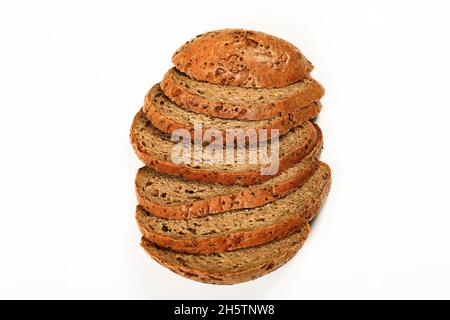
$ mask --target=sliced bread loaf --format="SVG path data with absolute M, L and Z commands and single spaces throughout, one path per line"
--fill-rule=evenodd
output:
M 174 69 L 170 69 L 166 74 L 161 83 L 161 87 L 168 98 L 187 110 L 219 118 L 249 120 L 269 120 L 276 116 L 280 120 L 284 116 L 294 113 L 304 114 L 302 118 L 315 116 L 309 110 L 305 108 L 315 101 L 319 100 L 324 94 L 324 89 L 318 82 L 311 78 L 305 78 L 285 87 L 269 89 L 259 88 L 245 88 L 211 84 L 206 82 L 197 81 Z
M 162 265 L 174 272 L 180 275 L 193 280 L 213 284 L 235 284 L 255 279 L 271 272 L 283 265 L 292 258 L 301 247 L 306 239 L 309 231 L 309 225 L 305 224 L 299 231 L 289 236 L 263 245 L 221 253 L 195 255 L 183 253 L 177 253 L 170 250 L 158 248 L 156 245 L 143 238 L 140 244 L 152 258 Z
M 275 176 L 264 174 L 261 170 L 269 165 L 259 161 L 262 157 L 261 149 L 257 148 L 258 158 L 257 164 L 250 161 L 252 151 L 247 148 L 243 149 L 244 156 L 234 159 L 234 163 L 223 161 L 221 163 L 204 161 L 196 162 L 199 154 L 192 143 L 186 148 L 192 151 L 190 161 L 176 164 L 172 160 L 172 152 L 178 143 L 171 141 L 170 137 L 154 127 L 141 110 L 135 117 L 132 125 L 130 138 L 137 155 L 146 165 L 152 168 L 157 172 L 177 175 L 192 180 L 217 183 L 228 185 L 234 184 L 245 185 L 257 184 L 270 179 Z M 299 162 L 313 150 L 322 135 L 318 126 L 314 125 L 310 122 L 305 122 L 304 124 L 293 129 L 279 138 L 279 158 L 277 175 Z M 270 142 L 268 142 L 268 150 L 270 150 Z
M 173 62 L 177 69 L 195 79 L 212 83 L 232 86 L 255 87 L 283 87 L 306 77 L 313 68 L 311 64 L 296 47 L 284 40 L 261 32 L 238 29 L 225 29 L 205 33 L 189 41 L 176 51 L 172 58 Z
M 303 186 L 276 201 L 257 208 L 237 210 L 190 219 L 165 219 L 152 215 L 138 205 L 136 215 L 137 222 L 144 238 L 163 248 L 168 248 L 177 252 L 203 254 L 221 252 L 259 245 L 287 236 L 299 230 L 301 226 L 315 217 L 327 195 L 331 184 L 331 173 L 329 167 L 324 163 L 320 163 L 319 167 Z
M 241 129 L 245 130 L 252 129 L 259 135 L 259 131 L 263 129 L 267 130 L 267 139 L 271 138 L 271 129 L 277 129 L 279 135 L 285 134 L 292 128 L 297 126 L 317 116 L 321 109 L 321 102 L 316 102 L 285 115 L 279 116 L 269 120 L 263 120 L 253 121 L 229 119 L 222 119 L 216 118 L 186 110 L 180 107 L 166 97 L 157 83 L 147 94 L 144 101 L 143 112 L 156 128 L 169 134 L 180 128 L 185 129 L 191 133 L 191 138 L 194 139 L 194 123 L 202 124 L 202 128 L 203 132 L 212 128 L 218 130 L 222 133 L 222 141 L 226 144 L 226 130 L 230 128 Z
M 156 216 L 168 219 L 186 219 L 238 209 L 252 208 L 272 202 L 302 185 L 312 174 L 317 169 L 318 163 L 316 159 L 320 154 L 322 147 L 322 139 L 320 139 L 311 153 L 301 161 L 278 176 L 265 182 L 248 187 L 236 185 L 228 186 L 217 184 L 188 180 L 175 176 L 158 173 L 148 167 L 144 167 L 139 170 L 136 177 L 136 193 L 139 204 L 146 210 Z

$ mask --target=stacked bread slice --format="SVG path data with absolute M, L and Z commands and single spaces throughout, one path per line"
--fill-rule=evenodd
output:
M 142 109 L 135 116 L 131 130 L 131 142 L 137 155 L 146 165 L 138 171 L 136 178 L 137 207 L 136 219 L 143 237 L 141 244 L 151 257 L 174 272 L 197 281 L 216 284 L 232 284 L 247 281 L 271 272 L 288 261 L 301 247 L 309 232 L 309 222 L 316 216 L 327 196 L 331 183 L 331 172 L 329 167 L 318 159 L 322 149 L 323 139 L 321 129 L 310 120 L 318 115 L 322 107 L 320 100 L 324 93 L 322 86 L 309 75 L 313 67 L 297 48 L 284 40 L 259 32 L 236 29 L 226 29 L 206 33 L 189 41 L 176 51 L 172 59 L 175 67 L 169 70 L 159 84 L 154 85 L 146 95 Z M 225 154 L 240 154 L 241 158 L 230 161 L 216 161 L 224 158 L 198 157 L 211 145 Z M 243 141 L 229 134 L 230 130 L 241 129 L 246 132 L 253 132 L 258 139 L 255 145 L 247 135 Z M 276 156 L 277 169 L 269 174 L 265 170 L 269 165 L 262 155 L 268 150 L 272 157 Z M 180 154 L 180 143 L 185 153 L 181 160 L 175 156 Z M 188 134 L 180 141 L 179 132 Z

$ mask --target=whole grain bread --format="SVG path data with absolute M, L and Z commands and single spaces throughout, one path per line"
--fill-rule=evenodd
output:
M 223 29 L 202 34 L 189 41 L 176 51 L 172 58 L 175 67 L 194 79 L 222 85 L 262 88 L 286 86 L 306 77 L 313 68 L 311 64 L 296 47 L 284 40 L 261 32 L 238 29 Z
M 139 170 L 136 176 L 136 193 L 139 204 L 147 211 L 158 217 L 169 219 L 188 219 L 232 210 L 257 207 L 276 200 L 302 185 L 315 171 L 318 165 L 317 159 L 322 149 L 322 139 L 320 139 L 311 153 L 301 161 L 278 176 L 265 182 L 248 187 L 236 185 L 227 186 L 215 183 L 204 183 L 197 181 L 187 180 L 176 176 L 158 173 L 149 167 L 144 167 Z
M 156 128 L 169 134 L 178 129 L 184 129 L 190 132 L 192 140 L 194 137 L 194 127 L 195 123 L 202 124 L 202 132 L 212 128 L 221 132 L 223 144 L 227 142 L 226 129 L 233 128 L 247 130 L 253 130 L 258 136 L 261 129 L 267 132 L 266 138 L 271 139 L 272 130 L 277 129 L 276 134 L 281 135 L 286 133 L 292 128 L 297 126 L 317 116 L 321 110 L 321 106 L 320 102 L 316 102 L 285 115 L 279 116 L 269 120 L 250 121 L 246 120 L 224 119 L 216 118 L 186 110 L 180 107 L 166 97 L 157 83 L 151 89 L 146 96 L 144 101 L 143 112 Z
M 178 143 L 171 141 L 170 137 L 154 127 L 141 110 L 136 114 L 131 128 L 130 139 L 136 153 L 140 160 L 157 172 L 181 176 L 187 179 L 230 185 L 234 184 L 249 185 L 260 183 L 272 179 L 274 175 L 266 175 L 260 170 L 268 166 L 260 161 L 253 163 L 249 162 L 251 151 L 247 148 L 243 149 L 245 163 L 239 163 L 239 159 L 235 159 L 234 163 L 221 163 L 204 161 L 196 162 L 193 156 L 197 154 L 192 143 L 187 147 L 192 150 L 190 163 L 173 163 L 172 158 L 172 151 Z M 312 151 L 319 140 L 321 136 L 320 128 L 310 122 L 306 122 L 302 125 L 297 127 L 279 138 L 279 169 L 275 175 L 280 174 L 300 161 Z M 267 142 L 269 151 L 271 142 Z
M 160 264 L 174 272 L 184 277 L 197 281 L 206 283 L 226 285 L 235 284 L 255 279 L 271 272 L 283 265 L 293 257 L 301 247 L 306 239 L 309 231 L 309 224 L 304 224 L 299 231 L 289 236 L 263 245 L 221 253 L 191 255 L 193 254 L 177 253 L 166 249 L 162 249 L 158 247 L 144 238 L 142 238 L 141 245 L 150 256 Z
M 187 110 L 215 117 L 229 119 L 252 120 L 269 120 L 275 117 L 282 117 L 294 112 L 300 113 L 305 112 L 304 108 L 314 102 L 320 99 L 324 94 L 324 89 L 318 82 L 311 78 L 305 78 L 285 87 L 268 89 L 269 88 L 247 88 L 218 85 L 194 80 L 175 69 L 171 69 L 166 74 L 161 82 L 161 87 L 167 97 L 171 100 Z
M 144 238 L 163 248 L 168 248 L 174 251 L 197 254 L 205 254 L 228 251 L 263 244 L 289 235 L 298 231 L 307 222 L 314 218 L 325 200 L 331 185 L 331 171 L 326 163 L 320 163 L 319 167 L 303 186 L 276 201 L 256 208 L 228 211 L 223 213 L 188 219 L 166 219 L 155 216 L 138 206 L 136 212 L 136 220 Z

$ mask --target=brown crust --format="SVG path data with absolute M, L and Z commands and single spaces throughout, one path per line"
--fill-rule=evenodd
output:
M 308 61 L 296 47 L 284 40 L 261 32 L 238 29 L 223 29 L 202 34 L 189 41 L 176 51 L 171 60 L 177 69 L 197 80 L 205 81 L 216 84 L 259 88 L 282 87 L 288 85 L 306 77 L 313 68 L 312 64 Z
M 223 285 L 228 285 L 240 283 L 253 280 L 276 270 L 290 260 L 298 251 L 302 246 L 307 237 L 309 230 L 309 224 L 305 224 L 303 228 L 301 241 L 297 246 L 286 248 L 286 251 L 281 255 L 270 257 L 264 263 L 245 270 L 241 270 L 234 272 L 210 272 L 206 270 L 195 269 L 179 264 L 174 264 L 167 261 L 155 254 L 147 248 L 148 244 L 144 237 L 141 241 L 141 245 L 150 256 L 161 265 L 167 268 L 173 272 L 189 279 L 205 283 Z
M 196 239 L 177 239 L 156 233 L 148 229 L 143 225 L 138 222 L 138 225 L 143 237 L 155 244 L 159 247 L 169 249 L 176 252 L 195 254 L 206 254 L 229 251 L 249 247 L 260 245 L 278 239 L 288 236 L 300 230 L 302 225 L 306 222 L 303 217 L 297 216 L 277 224 L 270 225 L 256 230 L 251 230 L 241 231 L 215 237 L 207 237 Z
M 267 139 L 271 140 L 271 129 L 278 129 L 279 136 L 286 133 L 291 129 L 315 117 L 320 113 L 322 106 L 320 102 L 316 101 L 298 110 L 273 119 L 267 126 L 250 128 L 248 129 L 255 129 L 257 135 L 259 136 L 259 131 L 263 129 L 267 129 Z M 155 106 L 150 97 L 157 86 L 155 85 L 147 94 L 144 101 L 143 111 L 146 116 L 152 123 L 158 129 L 169 134 L 178 129 L 184 129 L 190 132 L 191 135 L 191 139 L 194 139 L 194 127 L 189 123 L 183 123 L 171 118 L 160 112 L 159 108 Z M 222 131 L 222 140 L 225 145 L 226 141 L 226 131 Z M 209 129 L 208 127 L 202 127 L 202 136 L 205 131 Z
M 299 187 L 314 173 L 318 166 L 318 161 L 316 160 L 319 156 L 322 149 L 322 137 L 320 137 L 318 143 L 310 156 L 312 160 L 308 162 L 305 169 L 297 175 L 291 179 L 270 187 L 262 188 L 249 188 L 239 193 L 219 196 L 209 199 L 199 200 L 189 204 L 185 204 L 168 206 L 153 201 L 146 197 L 140 191 L 136 184 L 136 193 L 139 204 L 147 211 L 156 216 L 167 219 L 189 219 L 210 214 L 215 214 L 237 209 L 252 208 L 272 202 L 294 189 Z
M 141 149 L 137 141 L 135 134 L 135 126 L 140 113 L 139 111 L 135 117 L 131 129 L 130 140 L 137 156 L 144 164 L 152 168 L 157 172 L 171 174 L 183 177 L 187 179 L 229 185 L 236 184 L 245 186 L 260 183 L 268 180 L 274 177 L 273 175 L 262 175 L 259 170 L 240 172 L 235 172 L 215 171 L 198 168 L 194 168 L 183 164 L 177 164 L 159 159 Z M 300 146 L 289 154 L 279 160 L 279 167 L 278 174 L 291 167 L 302 159 L 312 151 L 318 140 L 321 135 L 321 131 L 319 127 L 314 124 L 317 133 L 309 140 L 307 144 Z
M 241 248 L 256 246 L 278 239 L 288 236 L 301 229 L 302 225 L 310 221 L 315 218 L 324 202 L 329 192 L 331 185 L 331 175 L 330 178 L 322 190 L 318 198 L 308 207 L 307 211 L 301 215 L 295 215 L 291 218 L 282 222 L 270 225 L 257 229 L 240 231 L 214 237 L 206 237 L 194 239 L 176 239 L 168 236 L 162 235 L 148 229 L 138 221 L 138 207 L 136 211 L 136 218 L 140 230 L 144 238 L 162 248 L 168 248 L 176 252 L 196 254 L 205 254 L 219 252 L 229 251 Z M 331 171 L 327 165 L 329 174 Z
M 305 90 L 297 93 L 273 103 L 257 103 L 246 105 L 233 104 L 221 102 L 213 102 L 187 90 L 186 88 L 173 79 L 171 69 L 166 74 L 161 82 L 161 87 L 167 97 L 177 104 L 191 111 L 205 114 L 210 116 L 228 119 L 253 120 L 265 120 L 270 119 L 276 116 L 286 115 L 310 104 L 318 100 L 324 95 L 325 91 L 323 87 L 315 79 L 310 79 L 311 85 Z

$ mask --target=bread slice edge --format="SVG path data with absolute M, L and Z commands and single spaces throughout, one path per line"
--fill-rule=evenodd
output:
M 181 107 L 196 113 L 202 113 L 209 116 L 227 119 L 254 120 L 266 120 L 278 116 L 288 114 L 319 100 L 325 94 L 325 90 L 319 82 L 312 78 L 307 78 L 310 83 L 306 90 L 297 93 L 273 103 L 256 103 L 240 105 L 229 103 L 212 101 L 191 92 L 174 80 L 172 76 L 173 69 L 170 69 L 166 74 L 161 82 L 161 87 L 167 97 Z
M 195 268 L 186 266 L 181 263 L 176 264 L 169 261 L 164 256 L 165 249 L 159 249 L 153 244 L 144 238 L 141 241 L 141 245 L 146 252 L 158 263 L 175 273 L 189 279 L 200 282 L 219 285 L 232 285 L 256 279 L 276 270 L 288 262 L 299 250 L 303 245 L 308 235 L 310 229 L 309 224 L 305 224 L 298 233 L 300 240 L 295 246 L 287 248 L 281 253 L 268 258 L 264 263 L 260 263 L 245 269 L 229 272 L 215 272 L 200 268 Z M 294 233 L 292 236 L 296 236 Z

